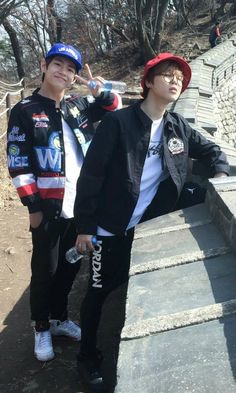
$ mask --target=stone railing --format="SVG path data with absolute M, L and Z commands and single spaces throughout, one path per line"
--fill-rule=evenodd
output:
M 193 74 L 191 82 L 187 90 L 183 93 L 179 99 L 172 107 L 173 110 L 183 115 L 189 122 L 213 135 L 217 130 L 214 111 L 213 100 L 213 93 L 216 88 L 232 76 L 236 69 L 236 33 L 231 38 L 203 54 L 191 62 L 191 66 Z
M 206 204 L 208 208 L 212 218 L 221 231 L 224 235 L 228 243 L 236 253 L 236 207 L 235 203 L 236 199 L 236 176 L 233 176 L 225 178 L 217 178 L 209 180 L 208 189 L 206 200 Z
M 236 150 L 224 141 L 217 131 L 217 123 L 219 123 L 219 115 L 215 109 L 215 101 L 214 91 L 220 88 L 223 89 L 223 85 L 235 75 L 236 69 L 236 33 L 231 38 L 203 54 L 191 62 L 192 74 L 192 79 L 188 88 L 172 106 L 171 109 L 183 115 L 188 121 L 193 128 L 198 130 L 209 139 L 216 141 L 227 154 L 231 168 L 231 174 L 236 174 Z M 203 176 L 199 167 L 198 163 L 194 161 L 192 173 Z

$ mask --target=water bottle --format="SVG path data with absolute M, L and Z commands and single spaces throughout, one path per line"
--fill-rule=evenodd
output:
M 127 90 L 127 86 L 125 82 L 121 81 L 116 81 L 106 80 L 102 83 L 101 90 L 102 91 L 114 91 L 118 93 L 125 93 Z M 97 84 L 98 83 L 94 80 L 91 80 L 88 84 L 89 87 L 92 88 L 96 88 Z
M 85 254 L 84 253 L 80 253 L 76 246 L 74 246 L 67 251 L 65 255 L 66 261 L 72 264 L 76 263 L 78 261 L 82 258 L 83 258 Z M 95 245 L 96 245 L 97 241 L 96 236 L 93 236 L 91 240 L 92 244 Z

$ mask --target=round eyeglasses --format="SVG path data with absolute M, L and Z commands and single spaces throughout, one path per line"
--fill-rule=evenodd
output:
M 181 86 L 183 82 L 184 78 L 184 76 L 183 75 L 179 75 L 166 73 L 161 73 L 163 74 L 160 74 L 163 78 L 165 82 L 170 83 L 172 83 L 176 78 L 177 85 Z

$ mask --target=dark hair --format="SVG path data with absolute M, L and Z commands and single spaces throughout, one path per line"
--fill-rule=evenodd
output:
M 168 61 L 165 61 L 161 62 L 149 70 L 145 80 L 146 81 L 153 83 L 155 76 L 159 75 L 166 72 L 170 67 L 173 67 L 181 71 L 183 71 L 182 70 L 179 64 L 176 62 L 172 60 Z M 149 88 L 145 86 L 145 87 L 142 94 L 143 97 L 146 98 L 149 90 Z
M 48 68 L 48 67 L 52 60 L 53 60 L 54 56 L 50 57 L 45 59 L 46 64 L 46 68 Z M 43 73 L 42 76 L 42 83 L 44 81 L 45 77 L 45 73 Z
M 57 55 L 53 56 L 51 56 L 47 58 L 45 58 L 46 66 L 47 69 L 49 65 L 56 56 L 59 56 Z M 43 73 L 42 76 L 42 82 L 43 82 L 45 77 L 45 73 Z M 76 72 L 76 66 L 73 62 L 75 69 Z

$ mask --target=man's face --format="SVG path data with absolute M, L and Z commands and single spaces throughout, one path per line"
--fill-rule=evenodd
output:
M 146 81 L 146 85 L 149 89 L 149 95 L 165 104 L 168 104 L 177 100 L 181 92 L 183 83 L 183 74 L 179 67 L 171 66 L 154 76 L 153 82 Z
M 47 66 L 45 59 L 41 64 L 41 68 L 45 75 L 44 79 L 44 83 L 47 84 L 53 88 L 59 90 L 63 90 L 69 87 L 74 83 L 75 79 L 76 72 L 76 68 L 73 62 L 65 57 L 61 56 L 55 56 Z

